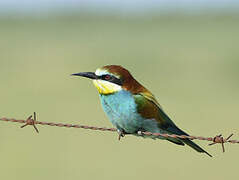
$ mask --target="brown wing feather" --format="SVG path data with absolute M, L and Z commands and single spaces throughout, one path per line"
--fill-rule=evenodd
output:
M 159 104 L 154 97 L 150 92 L 143 92 L 145 93 L 141 93 L 134 95 L 136 101 L 138 113 L 143 117 L 147 119 L 154 119 L 161 125 L 165 124 L 165 121 L 162 116 L 160 116 L 159 110 L 160 106 Z
M 142 92 L 136 95 L 135 94 L 136 100 L 137 105 L 138 103 L 138 112 L 144 117 L 148 119 L 153 119 L 153 118 L 160 124 L 158 124 L 160 128 L 165 129 L 166 129 L 171 126 L 174 127 L 176 126 L 173 122 L 167 115 L 163 110 L 153 95 L 148 91 L 144 91 L 146 92 Z

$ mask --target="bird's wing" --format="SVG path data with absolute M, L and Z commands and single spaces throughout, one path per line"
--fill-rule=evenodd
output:
M 137 94 L 134 95 L 137 105 L 138 111 L 141 115 L 142 116 L 148 119 L 155 119 L 158 123 L 158 127 L 162 129 L 171 134 L 185 135 L 189 135 L 183 131 L 176 126 L 163 110 L 153 95 L 148 91 Z M 211 156 L 210 154 L 189 139 L 168 138 L 167 138 L 167 140 L 168 140 L 179 145 L 184 145 L 184 143 L 188 145 L 197 151 L 205 153 Z
M 144 117 L 148 119 L 154 119 L 159 123 L 159 127 L 163 129 L 167 129 L 170 126 L 176 126 L 173 122 L 167 115 L 163 110 L 162 108 L 155 98 L 153 94 L 148 91 L 144 92 L 143 92 L 134 95 L 136 103 L 137 103 L 138 112 Z
M 170 134 L 181 134 L 185 132 L 180 131 L 180 130 L 164 112 L 159 104 L 153 95 L 149 92 L 141 92 L 140 94 L 134 95 L 137 106 L 138 113 L 140 113 L 142 117 L 146 118 L 147 119 L 154 119 L 158 124 L 158 128 L 159 128 L 165 131 Z M 181 140 L 173 138 L 165 138 L 168 140 L 179 145 L 184 145 L 184 144 Z

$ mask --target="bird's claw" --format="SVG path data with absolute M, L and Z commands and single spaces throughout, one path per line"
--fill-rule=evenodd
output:
M 121 130 L 117 130 L 119 137 L 118 135 L 118 140 L 122 139 L 120 138 L 123 137 L 125 136 L 125 132 Z

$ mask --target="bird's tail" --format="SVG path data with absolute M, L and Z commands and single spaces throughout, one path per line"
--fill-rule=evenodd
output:
M 206 153 L 208 156 L 212 157 L 212 155 L 211 155 L 203 149 L 198 145 L 189 139 L 180 139 L 181 141 L 189 146 L 198 152 L 202 153 Z
M 184 139 L 176 138 L 178 139 L 172 138 L 170 139 L 166 139 L 169 140 L 171 142 L 176 143 L 174 144 L 184 145 L 184 143 L 186 144 L 198 152 L 202 153 L 206 153 L 208 156 L 212 157 L 212 155 L 211 155 L 203 149 L 198 145 L 191 140 L 189 139 Z M 175 125 L 176 126 L 172 126 L 167 129 L 167 131 L 168 131 L 173 134 L 182 135 L 187 135 L 187 136 L 189 135 L 180 129 Z

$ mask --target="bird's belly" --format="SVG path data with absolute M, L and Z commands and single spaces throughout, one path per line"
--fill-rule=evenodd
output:
M 122 93 L 118 93 L 110 95 L 101 95 L 101 101 L 103 108 L 112 124 L 118 129 L 123 130 L 128 133 L 134 133 L 138 131 L 142 126 L 143 120 L 141 116 L 137 113 L 137 107 L 135 103 L 134 99 L 130 93 L 126 92 L 120 92 Z

